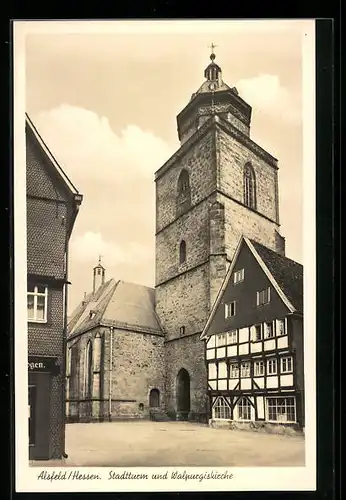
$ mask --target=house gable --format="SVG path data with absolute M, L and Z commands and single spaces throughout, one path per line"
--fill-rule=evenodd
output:
M 26 177 L 27 195 L 29 196 L 49 199 L 54 200 L 58 200 L 62 202 L 67 202 L 71 201 L 71 193 L 69 193 L 63 182 L 58 176 L 45 153 L 42 149 L 29 125 L 26 125 Z
M 225 332 L 282 317 L 291 312 L 289 306 L 282 295 L 268 275 L 260 264 L 246 240 L 242 239 L 237 253 L 226 278 L 223 288 L 220 294 L 211 318 L 204 331 L 202 337 Z M 270 287 L 270 302 L 264 305 L 257 306 L 257 293 Z M 235 315 L 225 319 L 225 305 L 234 301 L 236 302 L 235 309 Z M 244 271 L 244 279 L 238 283 L 234 283 L 234 273 L 243 269 Z

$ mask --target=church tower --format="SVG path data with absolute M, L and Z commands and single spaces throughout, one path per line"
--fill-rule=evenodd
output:
M 211 60 L 204 72 L 205 80 L 186 106 L 177 117 L 178 134 L 181 145 L 179 149 L 155 174 L 156 190 L 156 311 L 165 334 L 166 374 L 166 407 L 169 415 L 178 419 L 207 420 L 207 380 L 204 356 L 204 344 L 199 338 L 241 236 L 245 235 L 284 255 L 284 239 L 279 232 L 278 173 L 277 160 L 253 141 L 250 137 L 251 113 L 253 108 L 240 97 L 236 88 L 229 87 L 223 80 L 221 68 L 216 62 L 212 44 Z

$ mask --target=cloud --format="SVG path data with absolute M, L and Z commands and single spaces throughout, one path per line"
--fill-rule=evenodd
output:
M 97 233 L 88 231 L 82 235 L 76 237 L 71 241 L 70 250 L 72 259 L 80 264 L 96 264 L 96 258 L 101 254 L 103 264 L 107 267 L 136 262 L 142 264 L 153 259 L 153 248 L 138 241 L 127 241 L 120 245 L 111 240 L 104 239 L 101 233 Z M 90 266 L 84 266 L 89 269 Z
M 149 130 L 143 130 L 134 124 L 128 125 L 118 133 L 114 132 L 107 118 L 99 116 L 90 110 L 65 104 L 32 116 L 33 121 L 47 145 L 73 183 L 84 196 L 83 201 L 74 226 L 70 243 L 70 273 L 73 284 L 69 296 L 70 306 L 75 304 L 90 286 L 91 269 L 97 263 L 98 255 L 102 255 L 102 261 L 106 268 L 107 276 L 152 286 L 154 282 L 155 256 L 154 234 L 155 230 L 155 193 L 154 172 L 173 154 L 173 148 Z
M 245 101 L 249 102 L 256 111 L 257 118 L 262 113 L 276 118 L 276 120 L 280 120 L 294 124 L 299 123 L 301 119 L 301 115 L 300 106 L 297 98 L 284 87 L 281 84 L 278 75 L 260 74 L 252 78 L 239 80 L 236 85 L 240 95 Z
M 65 104 L 58 107 L 38 113 L 33 119 L 37 128 L 50 149 L 76 185 L 84 183 L 89 180 L 99 182 L 102 177 L 107 183 L 119 180 L 128 180 L 140 177 L 153 179 L 154 173 L 171 155 L 172 151 L 166 143 L 150 131 L 144 131 L 134 124 L 130 124 L 117 135 L 111 128 L 108 118 L 99 116 L 91 110 Z

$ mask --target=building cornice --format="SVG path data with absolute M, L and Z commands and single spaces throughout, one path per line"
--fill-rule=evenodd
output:
M 200 336 L 202 332 L 201 331 L 197 332 L 188 334 L 185 334 L 181 336 L 170 339 L 165 339 L 164 342 L 165 344 L 184 339 L 185 338 L 191 337 L 199 335 Z
M 114 320 L 100 320 L 102 321 L 97 321 L 84 327 L 73 333 L 68 336 L 68 342 L 92 330 L 99 328 L 105 327 L 109 328 L 112 327 L 117 330 L 129 331 L 132 333 L 143 333 L 149 335 L 155 335 L 159 337 L 164 337 L 163 332 L 153 329 L 149 327 L 143 327 L 136 325 L 131 325 Z
M 278 170 L 278 160 L 266 151 L 249 137 L 231 124 L 218 116 L 214 115 L 209 118 L 183 145 L 155 172 L 155 181 L 159 179 L 169 168 L 186 154 L 196 142 L 202 138 L 212 127 L 215 124 L 222 130 L 239 141 L 241 143 L 247 147 L 252 152 L 265 161 L 276 170 Z
M 265 161 L 276 170 L 278 170 L 278 160 L 266 151 L 249 137 L 228 122 L 217 116 L 215 116 L 216 120 L 216 123 L 222 130 L 238 140 L 244 145 L 251 151 Z
M 193 209 L 214 196 L 219 194 L 236 203 L 253 212 L 259 216 L 264 218 L 270 222 L 275 223 L 279 227 L 281 227 L 279 223 L 273 219 L 250 207 L 249 207 L 240 201 L 224 192 L 223 190 L 219 189 L 215 189 L 206 196 L 190 207 L 188 211 L 181 214 L 176 217 L 162 228 L 155 232 L 155 236 L 159 235 L 162 232 L 177 221 L 179 219 L 188 213 Z
M 184 156 L 191 149 L 193 145 L 207 133 L 214 121 L 216 117 L 214 116 L 208 120 L 174 153 L 155 173 L 155 181 L 159 179 L 171 166 Z

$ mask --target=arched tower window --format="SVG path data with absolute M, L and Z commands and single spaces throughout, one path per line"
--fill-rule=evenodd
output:
M 189 174 L 187 170 L 183 169 L 180 174 L 178 181 L 178 193 L 179 195 L 185 193 L 185 194 L 190 190 L 189 179 Z
M 180 264 L 181 264 L 185 263 L 186 259 L 186 242 L 183 240 L 182 240 L 179 247 L 179 260 Z
M 188 210 L 191 204 L 190 183 L 189 174 L 187 170 L 183 169 L 180 174 L 178 179 L 177 190 L 177 215 L 181 214 Z
M 89 340 L 86 347 L 85 354 L 85 397 L 87 398 L 91 398 L 92 396 L 93 378 L 93 348 L 91 340 Z
M 254 169 L 250 163 L 247 163 L 244 168 L 244 204 L 251 208 L 256 209 L 256 182 Z

